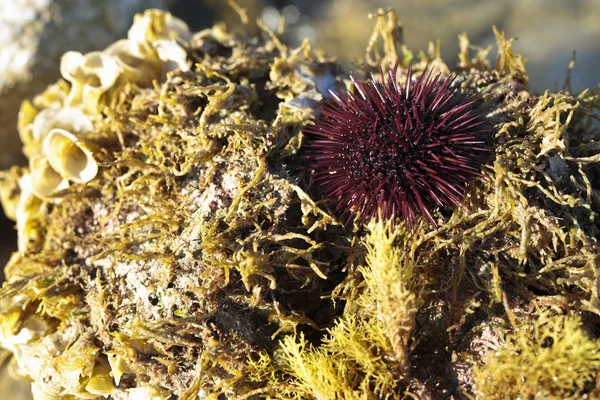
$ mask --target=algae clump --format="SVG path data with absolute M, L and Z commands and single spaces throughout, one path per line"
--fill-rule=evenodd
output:
M 231 33 L 222 23 L 196 33 L 168 13 L 152 10 L 136 17 L 127 38 L 93 54 L 66 54 L 61 69 L 64 78 L 22 106 L 18 128 L 31 166 L 4 171 L 0 177 L 0 198 L 8 215 L 16 220 L 20 246 L 5 268 L 7 280 L 0 291 L 0 345 L 11 355 L 10 374 L 31 381 L 35 398 L 263 399 L 528 398 L 584 398 L 598 395 L 598 299 L 600 183 L 600 134 L 593 124 L 600 116 L 599 89 L 573 94 L 567 84 L 561 93 L 529 94 L 525 61 L 497 29 L 498 57 L 493 67 L 487 50 L 471 46 L 466 34 L 461 35 L 455 88 L 466 96 L 478 95 L 477 110 L 491 124 L 493 153 L 481 170 L 482 177 L 470 185 L 460 208 L 435 210 L 436 227 L 420 220 L 411 228 L 401 221 L 374 221 L 365 226 L 346 226 L 337 219 L 334 203 L 323 199 L 306 166 L 304 127 L 314 122 L 316 106 L 330 98 L 330 89 L 352 90 L 348 69 L 307 42 L 290 49 L 263 25 L 261 37 Z M 446 76 L 451 73 L 433 42 L 427 51 L 413 52 L 402 42 L 403 33 L 395 12 L 379 10 L 364 58 L 353 69 L 360 80 L 398 63 L 401 80 L 411 64 L 416 77 L 431 70 Z M 249 23 L 243 9 L 236 5 L 244 26 Z

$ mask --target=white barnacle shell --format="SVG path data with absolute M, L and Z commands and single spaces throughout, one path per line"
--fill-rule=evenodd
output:
M 114 85 L 121 71 L 119 64 L 114 58 L 101 52 L 91 52 L 84 55 L 78 52 L 70 51 L 63 55 L 61 59 L 60 71 L 63 78 L 70 82 L 72 86 L 67 100 L 67 104 L 72 105 L 81 105 L 86 112 L 93 114 L 98 112 L 100 97 Z
M 16 166 L 12 166 L 10 170 L 4 171 L 0 171 L 0 203 L 6 216 L 11 220 L 16 221 L 17 216 L 17 211 L 21 196 L 19 184 L 20 179 L 27 170 Z
M 93 370 L 92 375 L 85 387 L 86 392 L 96 396 L 100 396 L 107 397 L 112 394 L 115 388 L 111 374 L 111 370 L 109 364 L 104 360 L 99 360 Z
M 159 59 L 163 62 L 163 80 L 167 72 L 173 71 L 179 69 L 184 72 L 189 71 L 190 67 L 189 63 L 187 60 L 187 52 L 173 40 L 159 40 L 154 43 Z
M 44 205 L 41 199 L 34 195 L 31 174 L 28 173 L 23 175 L 19 181 L 19 186 L 21 190 L 20 199 L 16 211 L 16 215 L 18 238 L 18 250 L 22 253 L 26 252 L 29 248 L 38 244 L 41 239 L 41 230 L 39 224 L 39 218 L 42 214 Z
M 180 19 L 175 17 L 170 13 L 155 9 L 150 9 L 141 14 L 136 14 L 132 26 L 128 32 L 128 38 L 142 48 L 142 51 L 153 52 L 153 43 L 162 40 L 189 40 L 191 35 L 188 25 Z
M 159 10 L 148 10 L 143 14 L 137 14 L 134 18 L 134 22 L 128 33 L 128 37 L 131 42 L 138 45 L 141 53 L 148 59 L 156 59 L 162 61 L 162 78 L 164 79 L 166 73 L 178 69 L 184 71 L 188 71 L 190 67 L 185 49 L 177 41 L 189 41 L 191 34 L 189 28 L 186 23 L 167 12 Z
M 157 59 L 143 55 L 138 44 L 131 40 L 127 39 L 123 39 L 116 42 L 105 49 L 104 53 L 115 58 L 121 67 L 123 72 L 122 75 L 130 82 L 146 86 L 150 85 L 154 79 L 159 79 L 161 72 L 161 62 Z
M 24 150 L 27 156 L 27 151 L 30 147 L 34 147 L 35 145 L 33 137 L 33 122 L 38 114 L 38 110 L 27 100 L 22 102 L 19 112 L 17 126 L 20 139 L 24 146 Z
M 99 350 L 91 341 L 90 334 L 82 334 L 66 348 L 52 358 L 50 362 L 46 361 L 38 374 L 34 378 L 32 384 L 32 392 L 35 399 L 56 400 L 65 398 L 84 399 L 97 399 L 98 395 L 87 391 L 86 387 L 94 376 L 95 366 L 103 363 L 97 364 L 99 356 Z M 111 387 L 95 388 L 107 393 L 112 392 Z M 47 361 L 50 355 L 45 355 Z M 100 369 L 98 373 L 104 373 Z
M 33 193 L 41 199 L 49 199 L 56 193 L 62 190 L 67 189 L 69 185 L 68 181 L 52 168 L 45 156 L 36 156 L 31 158 L 29 163 L 30 167 L 31 181 Z
M 63 129 L 78 135 L 87 133 L 93 131 L 93 124 L 87 115 L 80 109 L 73 107 L 64 107 L 60 108 L 50 108 L 43 110 L 37 114 L 33 120 L 27 127 L 23 129 L 25 137 L 23 137 L 24 145 L 24 152 L 27 157 L 31 158 L 42 154 L 42 144 L 44 139 L 51 130 L 57 128 Z
M 126 373 L 130 373 L 132 371 L 127 364 L 124 357 L 122 355 L 115 352 L 110 352 L 110 351 L 106 353 L 111 371 L 112 376 L 116 385 L 119 386 L 121 377 Z
M 90 119 L 81 109 L 74 107 L 64 107 L 60 108 L 51 108 L 43 110 L 36 116 L 33 122 L 32 137 L 34 141 L 41 142 L 51 130 L 57 128 L 66 130 L 75 134 L 84 134 L 93 131 L 93 125 Z
M 14 358 L 13 371 L 22 379 L 30 379 L 38 375 L 42 367 L 43 359 L 41 348 L 42 344 L 40 339 L 51 329 L 47 322 L 35 315 L 30 316 L 24 321 L 21 320 L 21 314 L 18 310 L 18 305 L 14 310 L 7 309 L 3 316 L 2 325 L 2 329 L 0 329 L 0 345 L 13 353 Z M 11 261 L 21 256 L 16 253 L 11 259 Z M 19 329 L 14 329 L 19 325 Z
M 63 129 L 53 129 L 46 137 L 43 144 L 44 153 L 51 167 L 65 179 L 79 183 L 86 183 L 90 181 L 97 175 L 98 167 L 91 144 L 83 140 L 72 133 Z

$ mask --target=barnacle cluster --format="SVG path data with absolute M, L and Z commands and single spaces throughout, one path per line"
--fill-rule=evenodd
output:
M 93 122 L 101 117 L 101 110 L 115 100 L 123 87 L 129 83 L 143 88 L 150 86 L 153 80 L 173 69 L 187 70 L 186 52 L 175 40 L 186 38 L 190 31 L 185 23 L 167 13 L 151 10 L 142 15 L 137 15 L 126 39 L 117 42 L 101 52 L 92 52 L 84 55 L 70 50 L 61 59 L 60 71 L 63 79 L 33 100 L 33 104 L 26 100 L 22 105 L 19 116 L 19 133 L 24 146 L 23 151 L 29 160 L 29 171 L 22 174 L 19 179 L 20 198 L 18 204 L 14 203 L 9 206 L 9 215 L 15 215 L 18 222 L 19 240 L 19 251 L 27 251 L 30 242 L 36 242 L 38 234 L 34 221 L 43 201 L 52 202 L 59 201 L 61 193 L 69 187 L 70 182 L 85 184 L 95 178 L 98 172 L 98 161 L 94 155 L 102 149 L 103 141 L 114 139 L 97 132 Z
M 19 128 L 30 167 L 14 167 L 0 176 L 0 198 L 7 214 L 17 222 L 20 246 L 5 268 L 6 281 L 0 290 L 0 356 L 11 357 L 7 370 L 15 377 L 30 380 L 35 399 L 111 398 L 116 399 L 191 399 L 196 398 L 281 399 L 508 398 L 581 398 L 597 395 L 594 379 L 600 371 L 598 333 L 600 308 L 598 296 L 600 185 L 599 135 L 591 122 L 600 115 L 598 91 L 547 93 L 529 94 L 524 59 L 512 50 L 512 42 L 497 30 L 498 57 L 494 66 L 487 57 L 490 50 L 471 46 L 466 35 L 459 36 L 461 51 L 453 85 L 458 95 L 478 99 L 476 114 L 489 123 L 490 158 L 479 167 L 481 177 L 467 183 L 460 207 L 431 209 L 430 222 L 416 214 L 412 223 L 383 217 L 347 225 L 334 214 L 339 198 L 324 196 L 306 165 L 306 137 L 322 103 L 331 102 L 331 93 L 357 90 L 345 68 L 306 42 L 292 49 L 259 22 L 261 37 L 231 33 L 222 23 L 193 34 L 181 20 L 155 10 L 136 17 L 127 39 L 91 54 L 66 53 L 60 68 L 64 79 L 22 106 Z M 413 53 L 403 44 L 401 28 L 393 11 L 379 11 L 366 55 L 353 70 L 358 81 L 396 65 L 398 82 L 431 74 L 445 80 L 451 73 L 433 44 L 427 52 Z M 250 23 L 244 10 L 232 2 L 240 16 L 242 32 Z

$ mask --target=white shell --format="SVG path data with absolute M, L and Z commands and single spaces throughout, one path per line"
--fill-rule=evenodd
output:
M 144 14 L 136 14 L 132 26 L 128 32 L 128 38 L 141 46 L 152 46 L 153 43 L 159 40 L 172 40 L 174 39 L 189 40 L 190 36 L 190 30 L 188 26 L 185 22 L 169 13 L 161 10 L 152 9 L 144 11 Z
M 36 347 L 37 343 L 35 341 L 46 334 L 50 328 L 47 322 L 35 315 L 29 317 L 25 320 L 24 325 L 15 336 L 10 330 L 2 330 L 0 333 L 0 344 L 5 348 L 12 352 L 16 360 L 21 373 L 27 377 L 37 376 L 41 369 L 39 351 Z M 29 344 L 33 341 L 35 344 Z
M 190 67 L 189 63 L 187 60 L 187 52 L 173 40 L 159 40 L 153 43 L 159 58 L 163 63 L 163 80 L 164 80 L 166 73 L 179 69 L 184 72 L 189 71 Z
M 104 50 L 105 54 L 114 57 L 121 67 L 124 75 L 128 81 L 142 85 L 150 85 L 154 79 L 159 79 L 161 71 L 161 64 L 159 60 L 144 56 L 141 51 L 138 44 L 128 39 L 123 39 L 114 43 Z
M 5 216 L 14 221 L 16 221 L 17 215 L 17 210 L 20 200 L 21 195 L 19 185 L 19 181 L 23 174 L 27 171 L 19 167 L 13 166 L 9 171 L 0 171 L 0 205 L 4 210 Z
M 87 112 L 94 113 L 98 113 L 98 105 L 100 97 L 114 85 L 121 71 L 119 64 L 114 58 L 101 52 L 91 52 L 84 55 L 78 52 L 70 51 L 63 55 L 61 59 L 60 71 L 63 78 L 70 82 L 72 86 L 67 100 L 67 104 L 72 105 L 82 105 Z
M 30 174 L 25 174 L 19 181 L 19 186 L 21 190 L 20 200 L 17 208 L 16 215 L 18 238 L 18 250 L 22 253 L 26 252 L 32 245 L 36 245 L 41 239 L 41 232 L 38 225 L 38 219 L 43 209 L 43 201 L 34 195 Z
M 87 115 L 81 110 L 75 107 L 64 107 L 60 108 L 49 108 L 41 111 L 35 118 L 33 123 L 31 135 L 33 140 L 38 143 L 43 141 L 47 135 L 51 130 L 56 128 L 63 129 L 78 135 L 90 132 L 94 129 L 91 121 Z
M 44 152 L 50 165 L 57 172 L 65 179 L 79 183 L 86 183 L 90 181 L 97 175 L 98 169 L 98 165 L 94 157 L 90 146 L 71 133 L 62 129 L 53 129 L 45 138 L 43 146 Z
M 33 135 L 32 130 L 32 124 L 38 114 L 38 110 L 27 100 L 22 102 L 19 112 L 17 127 L 21 141 L 26 147 L 34 145 Z
M 161 77 L 164 81 L 167 72 L 179 69 L 183 71 L 188 71 L 190 66 L 187 60 L 187 54 L 183 47 L 178 44 L 177 40 L 189 41 L 191 34 L 189 28 L 186 23 L 167 12 L 156 10 L 148 10 L 143 14 L 136 15 L 132 26 L 128 33 L 128 37 L 131 42 L 137 44 L 140 51 L 147 59 L 157 59 L 161 61 L 162 65 Z
M 65 179 L 51 167 L 46 157 L 41 156 L 37 156 L 30 159 L 31 181 L 33 193 L 37 196 L 43 199 L 47 199 L 57 192 L 68 188 L 69 185 L 67 180 Z

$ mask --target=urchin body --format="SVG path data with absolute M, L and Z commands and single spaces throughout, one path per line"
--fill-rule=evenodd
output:
M 425 72 L 416 80 L 409 68 L 404 84 L 397 82 L 397 67 L 387 72 L 387 79 L 378 80 L 373 77 L 366 86 L 352 76 L 358 93 L 333 93 L 333 102 L 327 103 L 319 109 L 322 115 L 306 132 L 314 138 L 310 145 L 309 154 L 315 178 L 327 197 L 338 200 L 337 211 L 348 220 L 355 218 L 360 222 L 365 222 L 375 217 L 392 218 L 400 217 L 412 226 L 420 214 L 435 225 L 432 210 L 438 206 L 454 206 L 459 205 L 469 180 L 480 175 L 480 165 L 488 151 L 480 136 L 488 131 L 485 121 L 474 109 L 475 98 L 460 95 L 453 86 L 453 76 L 444 79 Z

